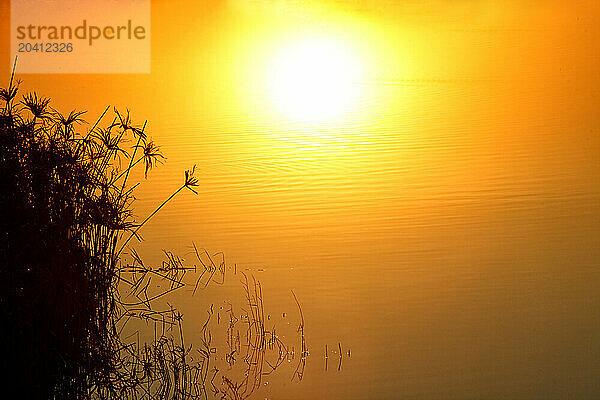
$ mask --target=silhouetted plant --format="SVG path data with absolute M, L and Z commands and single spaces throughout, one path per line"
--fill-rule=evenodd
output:
M 12 397 L 28 398 L 173 399 L 207 398 L 209 394 L 228 399 L 246 399 L 258 386 L 263 375 L 271 372 L 293 354 L 276 335 L 265 328 L 260 282 L 243 279 L 248 308 L 245 320 L 237 318 L 231 308 L 227 342 L 227 363 L 231 366 L 240 358 L 246 369 L 241 380 L 221 374 L 221 386 L 214 385 L 220 370 L 211 365 L 215 351 L 208 325 L 213 315 L 212 308 L 201 332 L 201 341 L 192 358 L 193 345 L 185 346 L 180 312 L 173 308 L 157 310 L 152 303 L 166 294 L 185 286 L 184 277 L 191 268 L 198 274 L 193 291 L 212 282 L 223 283 L 226 269 L 224 259 L 217 265 L 209 254 L 194 247 L 198 265 L 190 267 L 174 254 L 165 251 L 166 260 L 157 268 L 146 266 L 135 250 L 127 247 L 143 226 L 171 200 L 185 189 L 197 194 L 198 181 L 193 168 L 184 172 L 184 182 L 140 223 L 131 213 L 135 189 L 139 183 L 130 184 L 131 170 L 140 164 L 144 165 L 144 176 L 164 159 L 158 146 L 148 139 L 145 127 L 134 124 L 128 111 L 122 115 L 116 108 L 110 124 L 102 125 L 109 111 L 108 106 L 90 129 L 82 133 L 84 111 L 72 111 L 66 116 L 50 107 L 50 100 L 31 93 L 16 101 L 19 84 L 12 75 L 8 89 L 0 89 L 0 263 L 0 314 L 6 339 L 2 342 L 3 362 L 13 370 L 4 376 L 3 392 Z M 152 340 L 140 343 L 123 337 L 123 331 L 131 319 L 154 324 L 155 334 Z M 301 379 L 307 353 L 301 320 L 301 356 L 294 376 Z M 153 294 L 149 289 L 152 278 L 168 283 L 168 288 Z M 125 262 L 121 254 L 127 249 L 132 260 Z M 126 142 L 136 143 L 127 149 Z
M 84 136 L 78 132 L 83 123 L 81 111 L 72 111 L 65 115 L 51 108 L 49 99 L 38 97 L 36 93 L 24 95 L 22 101 L 16 101 L 19 84 L 11 78 L 9 88 L 0 90 L 0 99 L 3 103 L 0 118 L 0 180 L 3 184 L 0 199 L 0 229 L 2 236 L 0 248 L 0 307 L 5 320 L 8 340 L 3 343 L 8 359 L 24 383 L 13 387 L 27 398 L 80 398 L 94 393 L 101 397 L 119 397 L 128 385 L 135 387 L 135 382 L 116 379 L 123 370 L 119 354 L 122 343 L 115 333 L 115 324 L 119 317 L 118 296 L 115 292 L 119 275 L 120 252 L 156 212 L 138 224 L 132 215 L 133 189 L 127 182 L 131 168 L 142 160 L 146 166 L 146 172 L 163 158 L 158 149 L 131 120 L 128 112 L 124 118 L 115 108 L 115 118 L 107 127 L 99 128 L 100 120 Z M 184 184 L 158 207 L 157 211 L 184 188 L 193 190 L 198 184 L 191 170 L 186 172 Z M 122 145 L 132 136 L 136 141 L 133 152 L 141 147 L 141 155 L 136 161 Z M 119 169 L 126 159 L 127 168 Z

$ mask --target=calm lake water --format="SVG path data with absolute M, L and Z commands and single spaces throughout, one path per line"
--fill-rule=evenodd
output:
M 165 167 L 157 170 L 148 185 L 162 188 L 141 199 L 141 204 L 155 204 L 180 183 L 181 170 L 197 162 L 201 184 L 200 196 L 183 195 L 154 220 L 143 245 L 149 257 L 163 247 L 189 255 L 190 240 L 212 251 L 225 251 L 228 263 L 253 275 L 262 282 L 266 309 L 279 329 L 297 326 L 299 319 L 290 289 L 295 291 L 303 308 L 310 354 L 303 383 L 289 383 L 292 371 L 282 370 L 256 398 L 408 399 L 539 399 L 594 398 L 600 394 L 600 212 L 598 115 L 583 115 L 579 105 L 584 100 L 599 104 L 594 94 L 572 90 L 544 99 L 545 85 L 524 91 L 502 80 L 491 82 L 455 81 L 371 87 L 364 107 L 372 107 L 369 123 L 358 120 L 327 126 L 290 125 L 284 128 L 240 114 L 170 125 L 160 137 L 167 154 L 176 154 Z M 204 317 L 203 302 L 189 295 L 181 297 L 191 339 Z M 328 371 L 324 371 L 324 345 L 336 350 L 338 342 L 351 352 L 337 372 L 338 355 L 330 354 Z M 213 290 L 199 296 L 216 304 L 236 294 Z M 414 99 L 410 105 L 394 100 L 398 96 Z M 288 339 L 298 345 L 291 329 Z

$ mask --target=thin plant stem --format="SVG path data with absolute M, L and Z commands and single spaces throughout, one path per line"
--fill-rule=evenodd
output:
M 143 136 L 145 128 L 147 124 L 147 120 L 146 119 L 143 126 L 140 134 L 139 134 L 137 143 L 135 147 L 132 155 L 129 161 L 129 165 L 127 169 L 126 168 L 126 173 L 124 181 L 123 181 L 121 189 L 119 193 L 120 197 L 122 193 L 126 184 L 129 174 L 130 171 L 132 167 L 132 163 L 134 159 L 140 142 Z
M 137 227 L 130 235 L 120 248 L 116 254 L 117 258 L 121 253 L 124 248 L 137 233 L 153 216 L 157 213 L 172 199 L 182 190 L 187 186 L 184 184 L 178 189 L 174 192 L 154 210 L 151 214 L 146 217 L 142 223 L 137 226 Z

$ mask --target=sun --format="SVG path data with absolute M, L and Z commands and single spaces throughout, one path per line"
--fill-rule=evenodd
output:
M 304 121 L 315 121 L 332 120 L 351 110 L 353 104 L 358 97 L 360 87 L 357 82 L 360 78 L 361 68 L 358 58 L 347 46 L 335 41 L 318 38 L 302 40 L 287 46 L 274 57 L 268 71 L 268 79 L 269 91 L 276 110 L 286 118 Z

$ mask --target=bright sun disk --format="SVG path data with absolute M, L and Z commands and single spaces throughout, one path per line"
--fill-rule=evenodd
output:
M 296 43 L 286 48 L 275 57 L 269 69 L 269 88 L 274 105 L 279 112 L 288 118 L 306 121 L 319 121 L 335 118 L 350 110 L 352 104 L 358 96 L 358 87 L 357 82 L 360 77 L 360 65 L 356 56 L 347 48 L 340 43 L 321 39 L 313 39 Z

